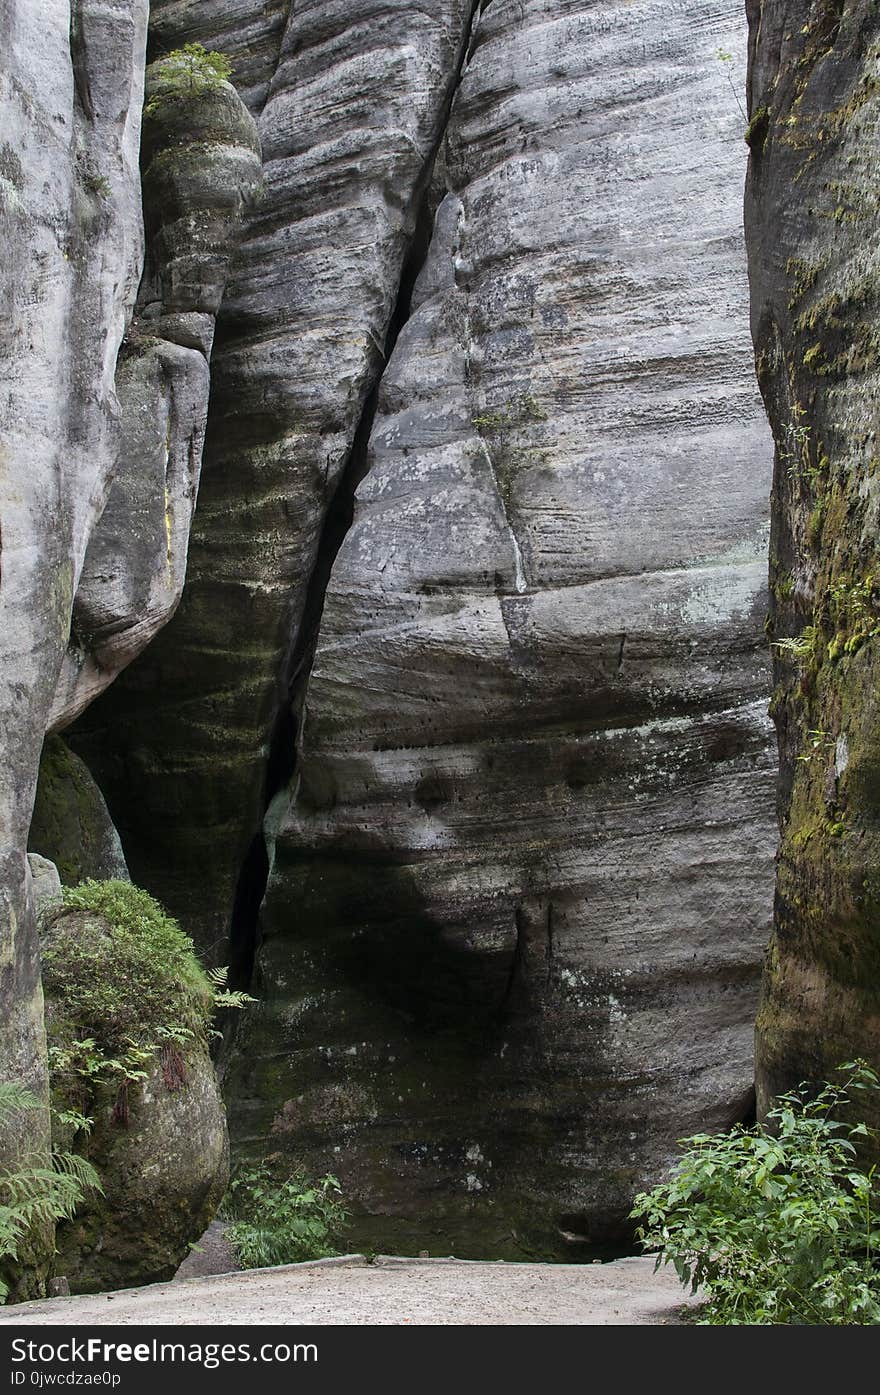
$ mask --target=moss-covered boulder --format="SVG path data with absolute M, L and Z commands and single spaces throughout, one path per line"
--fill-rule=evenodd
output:
M 102 1179 L 103 1195 L 93 1191 L 72 1221 L 58 1227 L 55 1273 L 66 1275 L 74 1292 L 95 1291 L 167 1279 L 212 1218 L 228 1181 L 228 1143 L 225 1114 L 208 1049 L 214 990 L 194 955 L 192 943 L 147 893 L 125 882 L 110 880 L 64 890 L 62 906 L 46 915 L 42 931 L 44 987 L 57 1141 L 89 1158 Z
M 72 886 L 87 878 L 128 880 L 128 872 L 120 841 L 101 792 L 83 761 L 71 751 L 59 736 L 49 736 L 45 741 L 41 757 L 37 790 L 28 843 L 30 851 L 54 862 L 64 884 Z

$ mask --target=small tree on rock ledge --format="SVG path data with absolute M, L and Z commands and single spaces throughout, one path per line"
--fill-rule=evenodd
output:
M 230 77 L 234 67 L 231 62 L 222 52 L 214 50 L 208 51 L 198 43 L 188 43 L 181 48 L 172 51 L 154 64 L 154 88 L 145 108 L 148 114 L 154 112 L 163 102 L 185 99 L 191 99 L 206 92 L 218 90 Z

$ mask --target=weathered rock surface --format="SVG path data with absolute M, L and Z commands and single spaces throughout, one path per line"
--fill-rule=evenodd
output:
M 3 0 L 0 63 L 0 233 L 4 252 L 0 291 L 0 460 L 0 726 L 4 739 L 4 769 L 0 789 L 0 1074 L 45 1091 L 45 1047 L 35 925 L 26 850 L 39 758 L 88 539 L 103 507 L 112 474 L 118 411 L 113 390 L 116 357 L 140 276 L 142 248 L 138 151 L 147 11 L 147 0 L 82 0 L 73 7 Z M 37 1134 L 2 1141 L 0 1149 L 45 1144 L 49 1121 L 35 1112 L 21 1116 Z
M 150 54 L 154 59 L 186 42 L 196 42 L 211 50 L 220 50 L 235 57 L 234 79 L 236 87 L 252 112 L 258 113 L 264 104 L 278 64 L 281 45 L 286 33 L 291 7 L 290 0 L 236 0 L 235 4 L 227 0 L 152 0 L 150 20 Z
M 163 86 L 161 63 L 148 70 L 141 159 L 146 216 L 147 264 L 115 380 L 120 404 L 119 456 L 106 506 L 87 550 L 75 599 L 70 642 L 49 722 L 54 729 L 67 726 L 149 642 L 174 612 L 183 590 L 190 530 L 199 485 L 210 382 L 209 367 L 215 324 L 244 207 L 253 201 L 260 179 L 260 148 L 256 127 L 231 84 L 168 95 Z
M 111 820 L 101 792 L 84 763 L 68 749 L 60 736 L 49 736 L 43 749 L 28 845 L 31 852 L 49 859 L 57 868 L 63 885 L 74 886 L 87 878 L 130 880 L 118 834 Z
M 34 915 L 24 849 L 45 730 L 66 727 L 104 791 L 133 871 L 225 963 L 228 928 L 247 936 L 272 857 L 258 965 L 262 999 L 228 1075 L 241 1144 L 287 1149 L 317 1170 L 333 1168 L 360 1209 L 362 1242 L 478 1254 L 562 1253 L 621 1232 L 634 1189 L 658 1175 L 682 1132 L 721 1125 L 748 1111 L 757 969 L 768 926 L 773 835 L 763 636 L 768 441 L 751 373 L 740 221 L 742 18 L 732 0 L 619 5 L 566 0 L 284 3 L 154 0 L 152 56 L 195 38 L 230 53 L 252 118 L 229 86 L 184 109 L 154 109 L 141 152 L 147 212 L 145 276 L 137 162 L 146 3 L 87 0 L 45 22 L 32 2 L 4 0 L 2 207 L 9 229 L 3 310 L 5 495 L 0 516 L 0 715 L 11 751 L 0 803 L 0 883 L 5 890 L 0 1068 L 45 1090 Z M 133 1258 L 108 1208 L 75 1232 L 90 1283 L 130 1281 Z M 138 1147 L 184 1152 L 181 1117 L 152 1100 Z M 62 861 L 84 787 L 75 770 L 56 836 L 32 851 Z M 135 1156 L 104 1119 L 94 1138 L 122 1179 Z M 146 1227 L 158 1179 L 150 1173 L 130 1205 Z M 204 434 L 206 462 L 180 599 Z M 201 1184 L 188 1160 L 179 1174 L 191 1197 Z M 172 1263 L 148 1246 L 143 1275 Z M 253 202 L 262 145 L 264 190 Z
M 634 1189 L 658 1176 L 683 1132 L 723 1126 L 749 1112 L 756 985 L 770 918 L 773 762 L 766 718 L 765 559 L 770 446 L 752 373 L 740 220 L 743 124 L 716 50 L 744 53 L 736 5 L 550 5 L 535 1 L 483 9 L 445 139 L 446 196 L 407 320 L 384 376 L 353 523 L 332 569 L 287 810 L 276 800 L 267 825 L 275 846 L 258 959 L 262 1009 L 249 1018 L 229 1083 L 232 1132 L 245 1147 L 284 1146 L 315 1169 L 331 1167 L 363 1210 L 355 1240 L 478 1255 L 564 1252 L 622 1231 Z
M 62 893 L 62 886 L 58 869 L 52 861 L 38 854 L 28 853 L 28 862 L 30 870 L 33 900 L 37 917 L 60 902 Z
M 185 596 L 171 625 L 80 726 L 74 741 L 104 788 L 136 880 L 150 887 L 207 949 L 225 944 L 241 864 L 262 818 L 271 732 L 286 698 L 287 674 L 327 511 L 351 451 L 364 405 L 379 373 L 406 256 L 459 62 L 471 8 L 469 0 L 436 0 L 414 7 L 403 0 L 373 0 L 366 4 L 321 1 L 291 8 L 265 104 L 256 103 L 264 158 L 264 197 L 249 219 L 221 314 L 213 371 L 212 406 Z M 209 1 L 197 6 L 156 3 L 150 16 L 160 45 L 222 41 L 240 76 L 249 66 L 275 23 L 276 11 Z
M 880 773 L 880 712 L 877 701 L 880 654 L 878 415 L 880 259 L 874 234 L 878 212 L 876 162 L 880 137 L 877 63 L 880 56 L 880 19 L 871 4 L 784 5 L 771 2 L 750 6 L 752 45 L 749 86 L 751 157 L 747 204 L 753 327 L 759 378 L 776 440 L 771 571 L 776 667 L 774 705 L 781 759 L 780 819 L 782 832 L 774 936 L 767 962 L 758 1027 L 758 1100 L 764 1110 L 774 1093 L 806 1079 L 824 1079 L 842 1061 L 861 1054 L 880 1065 L 880 827 L 877 796 Z
M 5 258 L 0 279 L 0 421 L 0 725 L 4 739 L 4 774 L 0 786 L 0 1077 L 26 1082 L 46 1096 L 45 1046 L 33 898 L 26 851 L 41 748 L 47 729 L 64 726 L 133 656 L 174 609 L 182 588 L 188 530 L 195 499 L 208 394 L 207 360 L 237 220 L 260 171 L 254 122 L 229 84 L 207 98 L 156 107 L 144 143 L 150 254 L 139 307 L 140 328 L 130 329 L 145 256 L 139 164 L 148 0 L 76 0 L 71 6 L 4 0 L 0 63 L 0 218 Z M 67 780 L 73 803 L 50 811 L 55 828 L 40 851 L 64 859 L 66 842 L 92 796 L 80 772 Z M 22 1127 L 0 1142 L 0 1154 L 48 1146 L 48 1119 L 38 1111 L 22 1115 Z

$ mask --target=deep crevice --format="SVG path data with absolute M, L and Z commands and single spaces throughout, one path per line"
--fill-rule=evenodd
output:
M 515 941 L 506 984 L 500 1007 L 499 1016 L 503 1017 L 507 1015 L 510 1009 L 514 994 L 523 977 L 526 927 L 522 907 L 517 905 L 514 910 Z
M 244 858 L 237 883 L 230 931 L 229 986 L 247 989 L 252 985 L 260 935 L 259 918 L 270 869 L 263 824 L 271 802 L 295 777 L 303 707 L 314 660 L 327 591 L 337 555 L 353 522 L 356 489 L 369 470 L 369 443 L 378 404 L 382 372 L 411 313 L 412 295 L 430 247 L 435 209 L 431 195 L 435 165 L 447 131 L 452 107 L 472 45 L 476 22 L 481 12 L 480 0 L 473 0 L 453 72 L 444 97 L 436 139 L 414 190 L 411 203 L 412 231 L 402 265 L 395 300 L 374 382 L 365 399 L 348 458 L 325 517 L 315 561 L 308 585 L 302 618 L 280 676 L 278 706 L 269 743 L 261 823 Z

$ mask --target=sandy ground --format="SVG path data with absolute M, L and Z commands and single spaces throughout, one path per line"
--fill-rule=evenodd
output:
M 0 1323 L 85 1325 L 116 1324 L 183 1324 L 498 1325 L 513 1324 L 660 1325 L 681 1323 L 684 1293 L 672 1270 L 653 1273 L 653 1259 L 642 1257 L 589 1265 L 515 1263 L 380 1257 L 370 1263 L 359 1255 L 340 1259 L 191 1279 L 104 1294 L 46 1300 L 0 1309 Z

